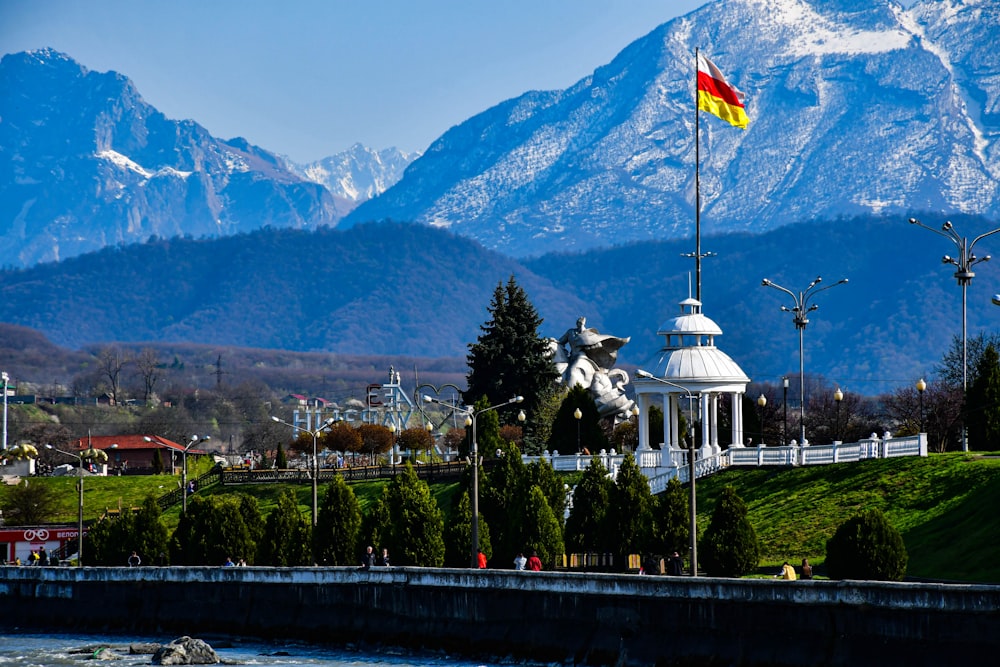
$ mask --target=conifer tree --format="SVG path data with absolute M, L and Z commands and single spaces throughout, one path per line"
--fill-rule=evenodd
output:
M 154 451 L 151 464 L 153 473 L 154 474 L 158 475 L 163 473 L 164 468 L 161 451 L 158 447 Z
M 615 541 L 616 566 L 623 568 L 627 566 L 629 554 L 646 554 L 652 545 L 654 500 L 647 479 L 640 470 L 632 453 L 627 453 L 624 458 L 609 496 L 608 520 L 606 525 L 613 534 Z
M 562 402 L 553 422 L 548 444 L 549 451 L 557 451 L 561 454 L 571 454 L 584 450 L 594 454 L 610 447 L 609 441 L 601 425 L 601 418 L 593 398 L 588 389 L 578 385 L 569 390 Z M 582 417 L 576 420 L 575 413 L 578 408 Z
M 714 509 L 710 523 L 701 539 L 702 551 L 701 564 L 709 576 L 732 577 L 740 577 L 750 573 L 757 567 L 760 557 L 760 544 L 755 531 L 749 521 L 746 504 L 737 494 L 734 487 L 726 486 L 723 491 Z
M 531 486 L 529 493 L 524 520 L 523 547 L 519 546 L 504 553 L 512 558 L 517 552 L 522 551 L 529 553 L 534 549 L 546 567 L 552 567 L 566 553 L 560 524 L 549 506 L 542 489 L 536 486 Z
M 537 333 L 542 321 L 524 291 L 511 275 L 506 286 L 498 283 L 488 310 L 491 318 L 479 328 L 482 332 L 476 343 L 470 345 L 467 357 L 469 372 L 467 377 L 468 388 L 463 398 L 470 406 L 485 395 L 491 405 L 499 405 L 514 396 L 524 396 L 524 402 L 519 406 L 526 411 L 528 419 L 528 434 L 532 432 L 539 405 L 557 377 L 556 369 L 550 358 L 548 343 Z M 498 415 L 502 424 L 516 423 L 516 410 Z
M 131 512 L 125 512 L 116 517 L 106 516 L 95 524 L 87 531 L 83 559 L 85 565 L 108 566 L 125 566 L 128 555 L 133 548 L 131 544 L 135 535 L 135 518 Z
M 521 459 L 520 450 L 514 445 L 508 445 L 488 475 L 480 475 L 480 514 L 488 519 L 491 527 L 491 535 L 494 552 L 503 557 L 514 554 L 525 548 L 524 539 L 525 529 L 524 522 L 526 514 L 525 509 L 530 489 L 528 471 Z
M 994 450 L 1000 442 L 1000 357 L 992 342 L 987 344 L 979 358 L 975 371 L 975 378 L 969 388 L 967 399 L 967 420 L 970 448 L 982 450 Z
M 147 496 L 138 512 L 134 516 L 131 546 L 125 545 L 130 550 L 123 552 L 127 554 L 132 550 L 136 550 L 144 564 L 152 564 L 157 561 L 161 552 L 165 554 L 169 546 L 169 533 L 161 518 L 161 511 L 156 499 L 151 496 Z
M 567 506 L 567 490 L 563 481 L 557 477 L 554 469 L 549 461 L 542 459 L 533 462 L 526 467 L 527 477 L 527 485 L 532 486 L 538 486 L 542 491 L 560 526 L 564 525 L 564 516 Z M 510 455 L 520 457 L 520 451 L 512 451 L 503 455 Z
M 263 536 L 257 551 L 257 564 L 284 567 L 306 565 L 310 564 L 311 559 L 309 523 L 299 510 L 298 505 L 292 492 L 288 490 L 284 490 L 279 493 L 277 505 L 267 517 Z
M 278 443 L 275 459 L 275 464 L 276 468 L 281 469 L 287 469 L 288 467 L 287 457 L 282 444 Z
M 471 563 L 471 535 L 472 513 L 469 493 L 466 489 L 461 494 L 453 512 L 446 531 L 446 544 L 445 567 L 469 567 Z M 479 548 L 490 561 L 493 556 L 493 550 L 488 520 L 480 513 L 478 525 Z
M 402 473 L 395 476 L 386 488 L 382 498 L 378 501 L 376 511 L 389 518 L 388 530 L 383 533 L 377 547 L 388 548 L 395 564 L 431 567 L 439 567 L 443 565 L 445 553 L 443 517 L 426 483 L 418 478 L 411 464 L 407 462 Z
M 662 553 L 669 555 L 676 551 L 683 554 L 690 542 L 690 516 L 689 493 L 675 476 L 669 480 L 665 491 L 657 496 L 654 508 L 654 543 L 658 545 Z
M 171 562 L 180 565 L 220 565 L 228 558 L 246 557 L 250 561 L 255 554 L 257 545 L 244 519 L 245 514 L 257 504 L 242 502 L 245 493 L 235 496 L 195 496 L 189 503 L 187 513 L 181 515 L 181 519 L 171 539 Z M 255 523 L 263 523 L 258 513 L 256 520 L 250 519 Z
M 362 518 L 360 503 L 351 488 L 340 475 L 336 475 L 326 488 L 317 518 L 317 524 L 313 533 L 313 552 L 315 562 L 322 565 L 339 566 L 356 564 L 359 547 L 358 540 L 360 534 Z
M 834 535 L 827 543 L 825 564 L 830 578 L 889 581 L 901 581 L 906 573 L 908 556 L 902 536 L 877 507 L 862 511 L 839 526 Z
M 569 517 L 566 522 L 565 539 L 567 548 L 571 553 L 592 552 L 604 553 L 609 552 L 613 544 L 610 540 L 610 532 L 606 525 L 609 499 L 614 483 L 608 476 L 608 471 L 597 457 L 593 457 L 573 491 L 573 506 Z

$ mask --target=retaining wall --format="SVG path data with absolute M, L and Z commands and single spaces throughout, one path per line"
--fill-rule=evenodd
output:
M 891 665 L 994 664 L 1000 654 L 1000 586 L 731 579 L 392 567 L 363 572 L 350 568 L 53 568 L 0 567 L 0 627 L 191 635 L 226 634 L 272 639 L 297 639 L 335 644 L 364 642 L 440 650 L 471 656 L 510 656 L 548 662 L 629 665 Z

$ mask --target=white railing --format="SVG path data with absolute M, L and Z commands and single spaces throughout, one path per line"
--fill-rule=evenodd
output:
M 837 442 L 829 445 L 785 446 L 765 446 L 753 448 L 730 448 L 727 452 L 730 466 L 820 465 L 853 462 L 869 459 L 898 457 L 903 456 L 926 456 L 926 434 L 915 435 L 895 438 L 889 437 L 880 438 L 873 434 L 871 438 L 853 443 L 843 443 Z
M 695 476 L 699 478 L 715 473 L 729 466 L 779 466 L 822 465 L 853 462 L 869 459 L 909 456 L 927 456 L 927 440 L 924 434 L 893 438 L 887 432 L 881 439 L 875 433 L 868 439 L 853 443 L 836 442 L 830 445 L 733 447 L 719 454 L 697 459 L 695 463 Z M 689 482 L 688 454 L 686 450 L 642 450 L 635 454 L 636 462 L 649 480 L 651 491 L 656 495 L 664 490 L 669 480 L 676 477 L 683 483 Z M 557 451 L 544 453 L 540 456 L 521 456 L 525 464 L 545 459 L 557 471 L 583 471 L 595 456 L 612 475 L 616 476 L 625 456 L 612 450 L 602 450 L 596 455 L 583 454 L 561 455 Z

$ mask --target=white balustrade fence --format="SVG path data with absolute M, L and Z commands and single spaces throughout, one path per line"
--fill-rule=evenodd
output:
M 874 432 L 869 439 L 853 443 L 836 442 L 831 445 L 732 447 L 720 454 L 695 459 L 695 477 L 701 478 L 731 466 L 779 466 L 822 465 L 853 462 L 869 459 L 908 456 L 927 456 L 927 440 L 924 434 L 893 438 L 887 433 L 880 439 Z M 669 480 L 676 477 L 684 484 L 690 480 L 687 450 L 654 450 L 650 449 L 637 452 L 634 457 L 641 470 L 649 479 L 651 490 L 656 495 L 664 490 Z M 594 457 L 615 477 L 624 459 L 624 454 L 602 450 L 596 455 L 579 454 L 561 455 L 557 452 L 546 452 L 539 456 L 522 456 L 524 464 L 545 459 L 556 471 L 581 471 L 587 468 Z

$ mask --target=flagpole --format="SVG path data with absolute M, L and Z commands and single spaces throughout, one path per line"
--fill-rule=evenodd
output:
M 696 268 L 696 298 L 700 303 L 702 282 L 701 275 L 701 262 L 702 258 L 700 232 L 700 141 L 699 108 L 698 71 L 698 47 L 695 47 L 695 66 L 694 70 L 696 74 L 695 95 L 695 103 L 694 107 L 695 115 L 696 153 L 696 177 L 695 184 L 696 188 L 695 199 L 696 229 L 695 236 L 696 248 L 695 252 Z

